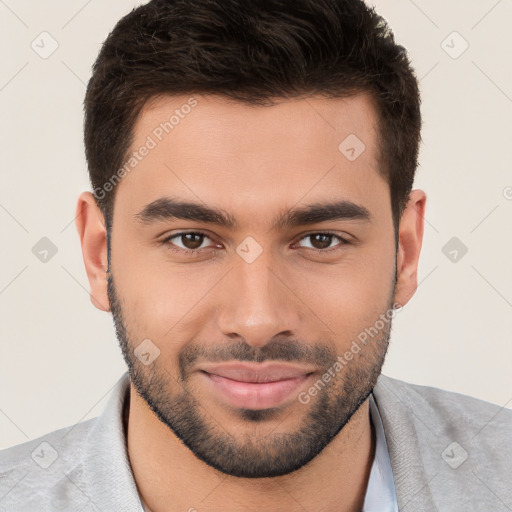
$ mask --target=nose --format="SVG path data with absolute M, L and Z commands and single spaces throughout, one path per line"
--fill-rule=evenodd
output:
M 241 258 L 235 259 L 233 271 L 229 272 L 223 284 L 218 312 L 219 329 L 227 337 L 241 336 L 247 343 L 255 347 L 260 347 L 264 345 L 276 335 L 290 335 L 297 332 L 300 318 L 300 302 L 293 292 L 293 284 L 289 282 L 285 272 L 278 272 L 279 267 L 266 256 L 264 251 L 254 262 L 248 263 Z

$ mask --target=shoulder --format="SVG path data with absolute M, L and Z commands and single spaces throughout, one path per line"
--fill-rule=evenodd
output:
M 390 437 L 398 438 L 405 443 L 414 438 L 425 462 L 430 460 L 434 465 L 439 462 L 439 455 L 449 465 L 457 465 L 452 456 L 458 455 L 460 464 L 467 459 L 476 465 L 491 464 L 494 471 L 498 474 L 512 474 L 512 410 L 502 406 L 463 394 L 434 387 L 409 383 L 380 374 L 374 393 L 385 428 Z
M 33 440 L 0 451 L 0 481 L 2 489 L 0 501 L 0 510 L 7 512 L 43 512 L 61 510 L 99 510 L 125 510 L 137 508 L 140 502 L 131 473 L 126 451 L 126 443 L 123 421 L 123 408 L 128 401 L 130 380 L 126 371 L 111 389 L 109 400 L 100 416 L 48 433 Z M 118 495 L 110 492 L 115 486 L 119 489 Z
M 50 432 L 39 437 L 5 449 L 0 450 L 0 474 L 4 473 L 16 467 L 31 467 L 35 464 L 40 467 L 45 466 L 50 466 L 58 457 L 62 460 L 72 461 L 78 454 L 77 448 L 81 443 L 97 419 L 97 417 L 80 423 Z
M 96 422 L 98 418 L 93 418 L 46 434 L 35 439 L 4 449 L 0 451 L 0 481 L 2 482 L 4 505 L 14 500 L 17 506 L 16 510 L 47 510 L 43 504 L 48 496 L 49 489 L 56 489 L 65 484 L 66 476 L 81 460 L 84 442 L 89 432 Z
M 409 383 L 380 374 L 374 393 L 380 409 L 384 409 L 383 414 L 389 419 L 395 418 L 404 421 L 407 415 L 407 424 L 411 425 L 419 436 L 428 434 L 443 438 L 460 439 L 481 455 L 495 453 L 497 444 L 501 445 L 503 460 L 512 458 L 512 411 L 506 407 L 463 394 L 434 387 Z
M 489 425 L 498 429 L 503 428 L 512 428 L 512 410 L 502 406 L 467 395 L 435 387 L 409 383 L 381 374 L 374 391 L 382 397 L 385 402 L 393 401 L 398 402 L 419 414 L 435 414 L 437 419 L 443 418 L 443 423 L 447 422 L 462 426 L 462 425 L 476 427 L 484 425 Z
M 424 500 L 430 506 L 417 509 L 431 509 L 434 502 L 438 510 L 502 510 L 503 503 L 512 503 L 512 411 L 502 406 L 459 393 L 430 386 L 419 385 L 380 375 L 373 392 L 383 424 L 399 498 L 402 504 Z

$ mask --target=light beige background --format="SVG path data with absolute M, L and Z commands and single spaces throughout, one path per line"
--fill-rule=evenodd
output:
M 117 20 L 140 2 L 129 0 L 45 0 L 0 0 L 0 37 L 2 56 L 0 71 L 1 153 L 0 223 L 1 229 L 0 302 L 0 449 L 100 414 L 109 391 L 125 369 L 110 316 L 95 309 L 89 301 L 88 285 L 73 219 L 77 195 L 89 187 L 82 143 L 82 102 L 91 67 L 102 42 Z M 512 65 L 511 0 L 377 0 L 373 5 L 387 18 L 399 42 L 408 49 L 421 84 L 424 120 L 423 143 L 416 186 L 427 191 L 428 199 L 424 245 L 419 271 L 421 284 L 414 298 L 396 317 L 384 373 L 403 380 L 457 391 L 510 407 L 512 402 Z M 44 264 L 31 251 L 42 237 L 49 237 L 59 252 Z M 453 263 L 441 250 L 455 236 L 468 248 L 468 253 Z M 40 33 L 47 31 L 58 43 L 58 49 L 45 60 L 30 47 L 45 37 L 47 51 L 51 40 Z M 454 59 L 466 45 L 470 47 Z

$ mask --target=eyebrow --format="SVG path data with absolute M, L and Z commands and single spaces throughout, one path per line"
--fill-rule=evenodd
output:
M 149 225 L 155 222 L 166 220 L 180 219 L 215 224 L 235 231 L 239 225 L 235 218 L 223 210 L 192 202 L 178 200 L 170 197 L 161 197 L 145 206 L 135 216 L 136 221 L 143 225 Z M 294 227 L 340 219 L 364 221 L 368 222 L 372 221 L 372 216 L 367 208 L 348 200 L 340 200 L 332 202 L 311 204 L 304 207 L 294 208 L 281 213 L 274 222 L 271 229 L 278 230 L 287 227 Z

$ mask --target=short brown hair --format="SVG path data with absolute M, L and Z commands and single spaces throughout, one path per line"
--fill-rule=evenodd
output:
M 420 141 L 421 121 L 419 87 L 405 49 L 397 44 L 385 20 L 361 0 L 154 0 L 135 9 L 120 20 L 105 41 L 94 65 L 85 98 L 84 142 L 92 188 L 100 189 L 124 163 L 132 141 L 134 125 L 145 103 L 156 95 L 214 94 L 257 105 L 271 105 L 274 98 L 290 98 L 314 94 L 329 97 L 343 97 L 360 92 L 369 92 L 374 97 L 379 123 L 379 171 L 389 183 L 393 218 L 396 235 L 400 218 L 413 185 Z M 96 199 L 107 220 L 112 217 L 115 187 Z

